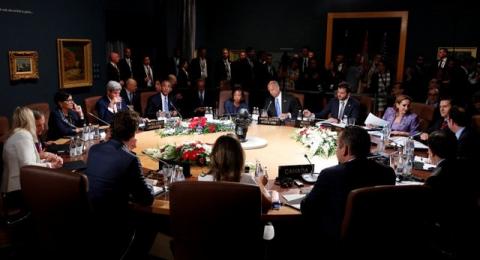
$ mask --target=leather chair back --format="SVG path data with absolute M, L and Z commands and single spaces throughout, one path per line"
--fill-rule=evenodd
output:
M 219 94 L 218 110 L 217 113 L 220 116 L 225 114 L 224 103 L 229 99 L 232 97 L 232 90 L 221 90 Z M 244 98 L 248 105 L 249 102 L 249 93 L 246 91 L 244 91 Z
M 175 259 L 262 259 L 263 255 L 260 250 L 262 241 L 261 210 L 261 196 L 259 188 L 256 186 L 237 183 L 223 182 L 193 182 L 185 181 L 174 183 L 171 188 L 170 199 L 170 207 L 171 225 L 173 237 L 173 252 Z
M 433 119 L 435 107 L 425 104 L 416 102 L 412 102 L 411 105 L 411 112 L 412 112 L 418 115 L 420 123 L 420 130 L 422 131 L 426 131 Z
M 286 92 L 289 94 L 295 97 L 298 101 L 302 109 L 303 107 L 304 109 L 304 101 L 305 99 L 304 94 L 300 93 L 292 92 Z
M 30 109 L 39 111 L 43 113 L 45 117 L 45 126 L 47 130 L 48 128 L 48 124 L 49 120 L 50 112 L 49 104 L 45 102 L 40 102 L 42 103 L 37 103 L 27 104 L 26 107 L 30 108 Z
M 7 117 L 3 116 L 0 116 L 0 142 L 4 142 L 6 140 L 6 136 L 8 133 L 10 129 L 9 121 Z
M 88 181 L 85 175 L 68 171 L 64 169 L 53 169 L 35 166 L 26 166 L 21 168 L 20 178 L 23 196 L 26 204 L 31 211 L 31 215 L 37 239 L 36 243 L 45 250 L 44 254 L 59 256 L 63 254 L 69 255 L 80 253 L 82 247 L 89 239 L 92 234 L 88 232 L 90 215 L 90 209 L 87 196 Z
M 341 240 L 343 248 L 342 252 L 347 252 L 353 256 L 383 257 L 388 258 L 393 255 L 411 256 L 428 250 L 428 240 L 433 226 L 434 216 L 432 191 L 428 186 L 420 185 L 403 186 L 385 185 L 355 189 L 349 193 L 344 217 L 341 229 Z
M 478 133 L 476 134 L 480 134 L 480 115 L 476 115 L 472 116 L 472 125 L 473 129 Z
M 90 113 L 94 114 L 96 117 L 98 114 L 96 110 L 96 104 L 98 101 L 102 96 L 93 96 L 84 99 L 85 113 L 86 111 L 85 115 L 87 118 L 89 123 L 96 124 L 98 124 L 98 120 L 89 114 Z
M 159 92 L 153 91 L 148 91 L 146 92 L 142 92 L 140 93 L 141 111 L 142 115 L 145 116 L 147 105 L 147 104 L 149 97 L 150 97 L 158 93 Z
M 357 95 L 353 96 L 354 95 L 350 96 L 358 100 L 360 104 L 360 111 L 358 120 L 359 121 L 355 123 L 360 125 L 363 124 L 369 113 L 374 113 L 373 108 L 374 105 L 373 98 L 369 96 L 363 95 Z

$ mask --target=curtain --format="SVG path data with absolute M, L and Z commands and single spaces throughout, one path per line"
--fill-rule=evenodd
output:
M 181 44 L 182 52 L 187 59 L 190 60 L 194 57 L 195 46 L 196 18 L 196 7 L 195 0 L 182 0 L 182 5 L 180 9 L 181 14 L 180 17 L 181 21 L 180 23 L 181 29 L 180 27 L 181 37 Z

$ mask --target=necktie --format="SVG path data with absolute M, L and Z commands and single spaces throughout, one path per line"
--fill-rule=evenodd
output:
M 444 130 L 447 129 L 448 125 L 447 121 L 445 120 L 444 119 L 441 125 L 440 130 Z
M 199 92 L 200 102 L 200 103 L 203 107 L 204 101 L 204 95 L 203 91 L 201 92 Z
M 147 66 L 147 75 L 148 81 L 152 81 L 152 75 L 150 66 Z
M 165 96 L 163 96 L 164 99 L 162 103 L 163 107 L 163 111 L 166 112 L 170 111 L 168 109 L 168 98 Z
M 345 103 L 344 101 L 340 101 L 340 107 L 338 115 L 338 119 L 341 120 L 342 120 L 343 116 Z
M 281 110 L 278 96 L 276 99 L 275 97 L 275 103 L 276 115 L 278 118 L 281 114 Z
M 133 101 L 133 93 L 129 93 L 129 101 L 132 105 Z

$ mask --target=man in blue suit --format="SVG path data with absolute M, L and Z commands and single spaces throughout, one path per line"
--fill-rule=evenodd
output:
M 109 125 L 113 120 L 113 116 L 118 112 L 123 111 L 128 109 L 126 102 L 122 99 L 120 95 L 122 88 L 119 82 L 113 81 L 109 81 L 106 86 L 107 93 L 102 98 L 97 101 L 96 107 L 97 113 L 99 118 L 105 122 L 99 122 L 102 124 L 108 123 Z
M 88 156 L 86 173 L 89 185 L 88 195 L 93 209 L 93 224 L 96 236 L 92 239 L 98 239 L 95 244 L 100 255 L 119 259 L 130 242 L 135 229 L 137 225 L 132 224 L 135 220 L 130 216 L 129 205 L 130 201 L 146 206 L 153 204 L 153 196 L 151 187 L 146 184 L 139 159 L 131 150 L 135 147 L 136 141 L 135 136 L 140 118 L 135 111 L 125 110 L 115 114 L 112 124 L 112 137 L 109 141 L 92 146 L 89 151 Z M 137 231 L 137 240 L 139 232 Z
M 332 98 L 328 104 L 321 112 L 313 114 L 308 109 L 303 112 L 305 117 L 326 118 L 328 115 L 328 121 L 334 123 L 339 123 L 345 115 L 349 118 L 354 118 L 356 122 L 357 118 L 358 119 L 360 111 L 360 105 L 358 101 L 354 98 L 350 98 L 350 89 L 347 82 L 339 83 L 335 98 Z
M 172 116 L 177 116 L 177 112 L 173 103 L 175 98 L 169 95 L 172 91 L 171 83 L 167 80 L 160 81 L 158 79 L 155 83 L 155 88 L 158 93 L 148 98 L 147 105 L 145 115 L 148 118 L 153 119 L 157 119 L 157 114 L 156 116 L 157 111 L 170 112 Z

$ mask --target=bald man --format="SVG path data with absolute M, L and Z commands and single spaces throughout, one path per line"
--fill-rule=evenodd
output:
M 131 78 L 130 78 L 128 79 L 127 79 L 123 88 L 120 94 L 122 98 L 126 103 L 128 107 L 141 114 L 141 107 L 140 96 L 138 92 L 137 94 L 137 83 L 135 79 Z

